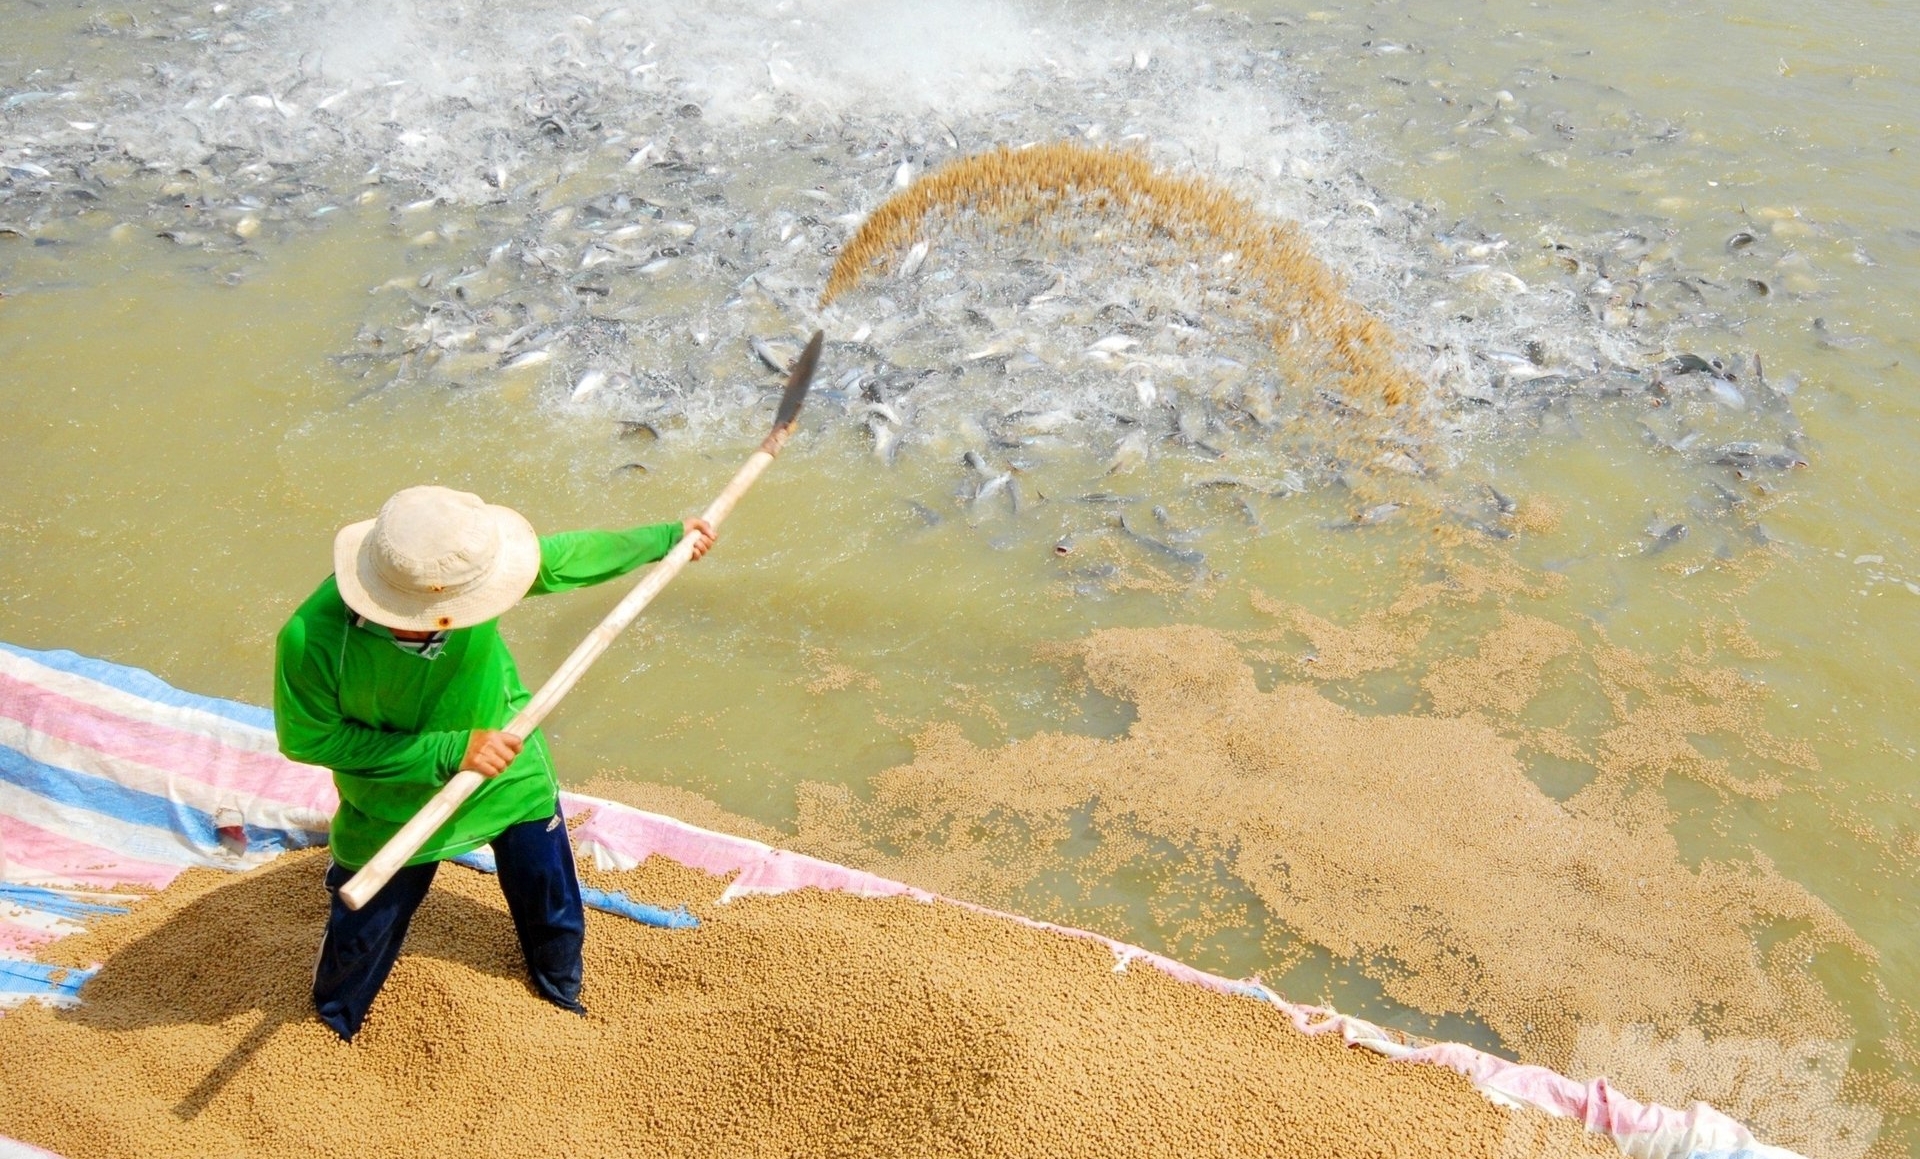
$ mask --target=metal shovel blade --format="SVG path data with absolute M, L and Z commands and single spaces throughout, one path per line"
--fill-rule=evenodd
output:
M 792 367 L 773 424 L 776 431 L 792 426 L 796 421 L 810 387 L 819 360 L 824 338 L 823 331 L 817 330 Z

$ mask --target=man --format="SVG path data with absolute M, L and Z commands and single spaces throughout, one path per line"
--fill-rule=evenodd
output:
M 333 899 L 312 986 L 316 1013 L 344 1040 L 352 1040 L 396 960 L 412 916 L 428 891 L 438 861 L 490 844 L 533 987 L 543 999 L 579 1014 L 584 917 L 568 833 L 558 810 L 558 787 L 543 736 L 537 729 L 524 743 L 499 730 L 531 699 L 499 634 L 496 619 L 526 595 L 568 590 L 610 580 L 665 556 L 684 535 L 698 536 L 691 558 L 704 556 L 715 536 L 704 519 L 645 526 L 622 532 L 583 531 L 540 537 L 520 514 L 467 493 L 425 485 L 398 492 L 371 519 L 341 529 L 334 545 L 335 572 L 297 610 L 278 636 L 275 711 L 280 749 L 291 759 L 332 769 L 340 800 L 330 837 L 333 861 L 325 880 Z M 337 891 L 455 772 L 465 769 L 489 778 L 361 911 L 347 909 Z

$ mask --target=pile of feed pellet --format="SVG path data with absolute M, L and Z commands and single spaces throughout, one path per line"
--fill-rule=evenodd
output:
M 73 1011 L 26 1007 L 0 1019 L 0 1134 L 85 1157 L 624 1155 L 1335 1156 L 1617 1156 L 1613 1143 L 1566 1120 L 1500 1110 L 1446 1069 L 1393 1062 L 1295 1031 L 1279 1011 L 1255 1000 L 1218 995 L 1141 966 L 1118 973 L 1106 948 L 951 906 L 808 892 L 715 905 L 718 881 L 656 858 L 634 873 L 588 876 L 652 902 L 690 901 L 705 924 L 693 931 L 660 931 L 607 915 L 590 915 L 584 1019 L 544 1005 L 526 988 L 509 920 L 493 879 L 447 865 L 417 918 L 403 957 L 355 1043 L 343 1045 L 309 1016 L 307 985 L 325 910 L 324 852 L 291 855 L 242 877 L 196 871 L 130 913 L 53 946 L 60 961 L 105 963 Z

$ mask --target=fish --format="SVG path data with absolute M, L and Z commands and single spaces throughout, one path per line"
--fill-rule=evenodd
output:
M 317 110 L 326 110 L 331 108 L 339 101 L 362 90 L 357 90 L 351 83 L 348 87 L 318 100 L 313 107 Z
M 910 512 L 925 526 L 933 526 L 942 522 L 942 517 L 930 507 L 920 501 L 909 499 L 906 504 Z
M 1716 458 L 1712 461 L 1717 464 L 1739 467 L 1751 466 L 1760 461 L 1762 448 L 1760 443 L 1748 441 L 1741 441 L 1722 445 L 1718 450 Z
M 1040 304 L 1060 298 L 1065 294 L 1066 280 L 1065 275 L 1057 275 L 1051 284 L 1046 288 L 1028 298 L 1025 304 L 1030 308 Z
M 1128 522 L 1123 512 L 1116 517 L 1116 526 L 1132 541 L 1155 552 L 1166 556 L 1182 563 L 1197 565 L 1203 563 L 1205 558 L 1204 554 L 1198 551 L 1177 547 L 1171 544 L 1135 531 Z
M 1526 282 L 1512 273 L 1500 270 L 1482 269 L 1472 275 L 1472 283 L 1478 288 L 1493 293 L 1516 294 L 1526 294 L 1529 288 Z
M 1402 505 L 1394 502 L 1385 502 L 1355 514 L 1349 522 L 1322 525 L 1328 530 L 1346 531 L 1380 524 L 1391 518 L 1402 510 Z
M 1004 429 L 1011 428 L 1023 436 L 1039 436 L 1056 435 L 1067 429 L 1077 420 L 1077 414 L 1065 408 L 1039 412 L 1031 411 L 1016 411 L 1000 417 L 998 423 Z
M 1064 557 L 1072 553 L 1078 547 L 1074 534 L 1069 534 L 1056 541 L 1053 547 L 1054 554 Z
M 1499 513 L 1503 515 L 1511 515 L 1516 511 L 1518 505 L 1515 500 L 1505 495 L 1489 483 L 1484 485 L 1492 498 Z
M 869 416 L 865 424 L 873 442 L 872 456 L 891 467 L 897 461 L 900 439 L 899 431 L 877 416 Z
M 1097 504 L 1119 505 L 1135 503 L 1138 497 L 1127 496 L 1106 492 L 1096 492 L 1073 497 L 1073 501 Z
M 1719 358 L 1709 359 L 1690 353 L 1682 353 L 1660 363 L 1657 368 L 1673 374 L 1707 373 L 1716 377 L 1724 375 L 1725 367 Z
M 1709 393 L 1719 402 L 1734 410 L 1745 410 L 1746 400 L 1743 394 L 1729 382 L 1719 377 L 1709 378 L 1708 387 Z
M 1083 579 L 1083 583 L 1073 584 L 1073 595 L 1100 595 L 1100 581 L 1119 576 L 1119 564 L 1090 564 L 1084 568 L 1068 568 L 1068 576 L 1074 579 Z
M 549 362 L 552 358 L 551 351 L 544 349 L 535 349 L 514 356 L 502 363 L 502 370 L 517 370 L 539 366 Z
M 785 374 L 793 361 L 794 355 L 784 344 L 774 344 L 753 336 L 749 341 L 750 350 L 762 365 L 776 374 Z
M 1650 527 L 1648 533 L 1653 541 L 1642 554 L 1651 555 L 1660 553 L 1687 537 L 1689 530 L 1686 524 L 1677 522 L 1663 527 Z
M 1816 334 L 1816 345 L 1828 349 L 1843 349 L 1861 346 L 1866 342 L 1865 338 L 1857 336 L 1842 336 L 1831 330 L 1824 317 L 1815 317 L 1811 326 Z
M 1292 472 L 1280 479 L 1234 475 L 1211 476 L 1194 480 L 1192 486 L 1213 489 L 1238 489 L 1271 498 L 1282 498 L 1305 489 L 1303 480 Z
M 974 362 L 1003 357 L 1020 350 L 1021 338 L 1017 335 L 1004 335 L 997 338 L 987 346 L 975 351 L 963 355 L 963 362 Z
M 1199 539 L 1204 533 L 1203 529 L 1181 528 L 1176 526 L 1171 515 L 1164 506 L 1156 505 L 1151 510 L 1156 520 L 1167 533 L 1166 538 L 1171 543 L 1186 543 Z
M 922 239 L 911 247 L 903 260 L 897 273 L 898 277 L 903 279 L 912 277 L 919 269 L 924 262 L 930 250 L 930 243 Z
M 1002 472 L 982 482 L 975 492 L 971 502 L 977 505 L 986 501 L 1010 485 L 1013 480 L 1012 472 Z
M 572 389 L 568 399 L 573 402 L 583 401 L 601 389 L 608 381 L 607 373 L 600 370 L 591 370 L 581 376 Z
M 1111 474 L 1132 470 L 1145 462 L 1149 456 L 1149 441 L 1145 431 L 1134 431 L 1123 437 L 1118 443 L 1108 465 L 1106 473 Z
M 1727 488 L 1715 481 L 1709 480 L 1709 485 L 1715 493 L 1718 504 L 1724 511 L 1731 511 L 1744 505 L 1747 501 L 1745 497 Z

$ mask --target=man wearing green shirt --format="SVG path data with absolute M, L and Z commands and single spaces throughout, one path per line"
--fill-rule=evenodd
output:
M 318 1017 L 347 1041 L 357 1032 L 397 957 L 413 913 L 427 894 L 437 863 L 490 843 L 533 987 L 546 1000 L 578 1013 L 584 917 L 568 834 L 558 809 L 557 784 L 543 736 L 537 729 L 523 743 L 501 730 L 530 697 L 498 632 L 497 618 L 525 596 L 569 590 L 613 579 L 665 556 L 684 535 L 699 535 L 692 554 L 698 560 L 713 543 L 713 531 L 703 519 L 616 531 L 580 531 L 540 537 L 521 515 L 463 492 L 428 486 L 399 491 L 373 519 L 343 528 L 335 539 L 335 571 L 296 611 L 277 637 L 275 715 L 280 749 L 291 759 L 332 769 L 341 804 L 332 822 L 331 910 L 315 973 L 313 995 Z M 456 772 L 466 768 L 489 778 L 362 910 L 346 908 L 337 891 Z

